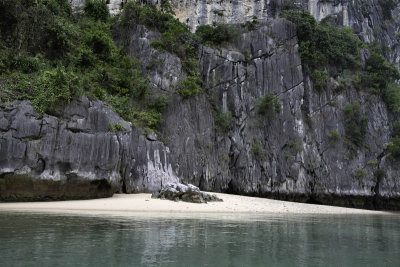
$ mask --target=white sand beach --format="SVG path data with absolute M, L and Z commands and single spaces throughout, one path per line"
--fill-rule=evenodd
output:
M 66 212 L 86 213 L 84 212 L 129 213 L 135 212 L 146 213 L 201 213 L 252 214 L 267 214 L 271 213 L 278 214 L 383 214 L 390 214 L 392 213 L 381 211 L 375 211 L 310 204 L 298 203 L 259 198 L 225 194 L 215 194 L 219 197 L 223 199 L 223 202 L 212 202 L 205 204 L 200 204 L 157 199 L 152 199 L 150 194 L 116 194 L 111 198 L 88 200 L 63 201 L 47 202 L 0 203 L 0 211 Z

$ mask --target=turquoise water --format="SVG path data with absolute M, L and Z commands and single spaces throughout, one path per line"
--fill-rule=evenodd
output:
M 303 216 L 297 215 L 275 216 L 200 215 L 191 218 L 180 215 L 176 218 L 169 214 L 154 216 L 139 214 L 128 216 L 96 216 L 14 213 L 0 212 L 0 266 L 400 266 L 400 215 L 378 216 L 365 215 L 337 216 Z

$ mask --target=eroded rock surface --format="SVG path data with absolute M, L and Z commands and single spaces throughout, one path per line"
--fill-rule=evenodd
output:
M 160 191 L 152 194 L 152 198 L 156 198 L 165 199 L 176 201 L 182 201 L 196 203 L 219 202 L 224 200 L 219 198 L 214 194 L 204 193 L 206 192 L 201 192 L 199 188 L 191 184 L 186 185 L 179 183 L 167 183 Z
M 261 25 L 256 31 L 244 33 L 238 41 L 229 48 L 213 49 L 205 46 L 200 49 L 200 72 L 207 91 L 190 99 L 183 99 L 171 93 L 172 103 L 165 113 L 161 133 L 179 163 L 179 175 L 184 182 L 198 185 L 204 190 L 273 197 L 283 199 L 350 206 L 396 208 L 399 198 L 399 173 L 398 164 L 385 156 L 386 145 L 391 139 L 390 121 L 391 117 L 385 104 L 378 98 L 366 93 L 352 90 L 338 91 L 334 85 L 321 93 L 315 92 L 308 77 L 304 76 L 298 51 L 298 43 L 293 25 L 282 19 L 277 19 Z M 357 157 L 351 158 L 346 145 L 343 107 L 354 102 L 358 102 L 369 121 L 365 147 L 361 148 Z M 282 105 L 282 112 L 274 118 L 266 118 L 257 113 L 255 106 L 256 100 L 267 92 L 277 94 Z M 232 113 L 234 118 L 233 127 L 227 132 L 217 132 L 215 119 L 218 108 Z M 381 179 L 376 179 L 373 172 L 378 168 L 385 168 L 387 175 Z M 336 130 L 342 138 L 333 145 L 328 135 Z M 255 144 L 263 144 L 259 153 L 253 153 Z M 137 50 L 133 44 L 131 52 L 133 56 Z M 169 87 L 169 92 L 173 92 L 174 88 Z M 366 173 L 361 176 L 356 173 Z
M 199 47 L 200 73 L 205 89 L 198 95 L 185 99 L 176 93 L 177 84 L 185 76 L 178 56 L 155 50 L 150 44 L 161 37 L 158 33 L 140 26 L 131 33 L 129 54 L 140 59 L 153 87 L 153 94 L 163 93 L 169 96 L 170 102 L 164 114 L 159 137 L 143 135 L 101 103 L 83 98 L 53 116 L 47 115 L 40 119 L 28 102 L 16 102 L 11 106 L 0 108 L 0 187 L 4 176 L 9 178 L 26 175 L 32 178 L 67 182 L 105 179 L 117 192 L 140 192 L 157 191 L 170 181 L 197 185 L 201 190 L 242 194 L 308 202 L 367 208 L 400 209 L 400 163 L 387 156 L 386 148 L 392 137 L 390 123 L 395 118 L 380 98 L 362 91 L 337 89 L 334 79 L 330 87 L 320 93 L 314 90 L 311 80 L 303 72 L 294 25 L 277 17 L 283 1 L 191 1 L 171 1 L 179 19 L 189 18 L 188 24 L 193 26 L 214 21 L 241 23 L 255 16 L 263 20 L 256 30 L 244 33 L 237 41 L 223 48 Z M 377 0 L 341 1 L 305 1 L 293 1 L 297 6 L 310 11 L 318 20 L 325 18 L 332 20 L 339 25 L 348 25 L 366 42 L 376 40 L 389 46 L 386 56 L 392 63 L 400 63 L 400 48 L 397 34 L 400 24 L 398 7 L 392 12 L 393 20 L 383 18 L 382 9 Z M 351 157 L 346 144 L 343 107 L 357 101 L 368 121 L 365 145 L 358 150 L 356 157 Z M 282 106 L 282 111 L 273 117 L 264 117 L 256 111 L 256 100 L 267 93 L 275 93 Z M 232 112 L 233 124 L 225 131 L 217 130 L 216 117 L 219 109 Z M 119 122 L 126 130 L 110 134 L 108 126 Z M 332 143 L 328 135 L 337 130 L 339 137 L 338 142 Z M 378 169 L 385 170 L 385 175 L 377 177 L 373 174 Z M 152 61 L 158 62 L 156 68 L 148 68 Z M 221 10 L 222 16 L 212 10 Z
M 106 181 L 110 187 L 108 195 L 118 192 L 147 192 L 159 190 L 162 184 L 179 180 L 174 171 L 175 167 L 168 148 L 159 141 L 150 140 L 108 108 L 103 103 L 82 98 L 74 101 L 66 108 L 58 111 L 58 116 L 44 115 L 41 119 L 28 101 L 17 102 L 0 109 L 0 119 L 2 126 L 0 133 L 0 183 L 2 179 L 22 176 L 35 180 L 44 180 L 58 182 L 62 185 L 72 185 L 86 181 L 90 184 L 94 181 Z M 116 123 L 121 124 L 125 130 L 117 132 L 109 132 L 109 126 Z M 7 199 L 8 193 L 0 192 L 3 199 Z M 81 196 L 75 198 L 84 198 L 84 192 Z M 0 187 L 6 191 L 6 187 Z

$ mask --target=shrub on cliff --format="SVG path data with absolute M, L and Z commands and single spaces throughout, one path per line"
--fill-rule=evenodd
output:
M 84 11 L 86 16 L 91 18 L 95 20 L 99 20 L 105 22 L 106 22 L 109 16 L 109 11 L 106 2 L 102 0 L 86 0 L 85 2 Z
M 392 130 L 392 136 L 395 137 L 397 136 L 400 137 L 400 119 L 399 119 L 393 123 Z
M 66 104 L 70 102 L 72 96 L 77 92 L 79 85 L 79 81 L 76 75 L 66 70 L 62 67 L 57 67 L 56 69 L 52 69 L 44 71 L 39 75 L 35 82 L 34 91 L 35 95 L 32 102 L 37 111 L 42 114 L 51 111 L 55 108 L 62 104 Z
M 148 80 L 142 76 L 139 61 L 129 58 L 122 49 L 116 46 L 111 34 L 111 29 L 115 22 L 109 18 L 105 3 L 98 1 L 88 1 L 84 13 L 72 15 L 71 7 L 67 0 L 0 0 L 0 98 L 1 102 L 19 99 L 26 99 L 31 100 L 36 110 L 40 113 L 52 112 L 54 108 L 69 103 L 72 98 L 84 94 L 92 98 L 97 98 L 106 102 L 125 119 L 141 127 L 154 129 L 161 121 L 161 114 L 157 107 L 152 106 L 147 97 L 151 87 Z
M 281 12 L 281 16 L 296 24 L 296 30 L 299 41 L 299 51 L 305 72 L 310 76 L 314 83 L 314 88 L 318 91 L 326 87 L 329 76 L 341 76 L 339 80 L 343 80 L 343 76 L 353 73 L 351 80 L 346 86 L 353 88 L 366 90 L 371 93 L 379 95 L 391 111 L 396 112 L 400 111 L 400 87 L 394 82 L 400 78 L 399 72 L 393 64 L 389 64 L 382 54 L 382 49 L 377 48 L 376 44 L 372 44 L 368 46 L 371 53 L 369 57 L 366 61 L 365 69 L 362 69 L 360 55 L 361 48 L 366 46 L 353 34 L 352 29 L 344 27 L 338 28 L 323 20 L 319 24 L 311 14 L 305 11 L 286 10 Z M 385 10 L 393 9 L 392 0 L 380 0 L 382 6 Z
M 197 55 L 198 43 L 197 39 L 188 26 L 182 23 L 177 19 L 173 17 L 171 8 L 165 2 L 163 5 L 164 12 L 153 5 L 141 5 L 138 3 L 132 1 L 124 5 L 124 6 L 120 21 L 118 25 L 122 29 L 123 35 L 125 31 L 128 35 L 122 38 L 130 38 L 129 33 L 130 30 L 140 24 L 144 25 L 152 29 L 155 29 L 161 33 L 161 40 L 155 42 L 154 45 L 158 48 L 175 54 L 181 59 L 182 65 L 185 71 L 192 76 L 197 76 L 198 72 Z M 195 60 L 196 64 L 192 64 Z
M 84 42 L 86 47 L 90 48 L 91 52 L 101 60 L 109 60 L 114 48 L 116 50 L 115 44 L 114 44 L 109 31 L 109 26 L 106 24 L 100 23 L 88 23 L 84 25 Z
M 333 145 L 334 144 L 340 139 L 340 135 L 338 131 L 335 130 L 333 131 L 328 135 L 329 141 L 329 143 Z
M 400 111 L 400 90 L 399 86 L 394 82 L 399 79 L 400 79 L 400 75 L 397 69 L 393 64 L 389 64 L 385 58 L 381 55 L 381 51 L 380 51 L 375 48 L 371 48 L 372 52 L 369 58 L 367 59 L 365 71 L 361 74 L 361 86 L 373 94 L 380 95 L 390 110 L 396 112 Z
M 383 179 L 386 175 L 386 173 L 384 169 L 378 168 L 374 173 L 374 179 L 375 181 L 379 181 Z
M 224 133 L 228 131 L 232 128 L 234 122 L 234 118 L 229 110 L 225 111 L 224 112 L 221 106 L 217 111 L 215 119 L 216 126 L 215 127 L 217 131 Z
M 393 123 L 392 130 L 392 136 L 393 138 L 391 142 L 389 142 L 388 146 L 388 150 L 391 155 L 396 158 L 400 158 L 400 121 L 399 119 Z
M 220 24 L 216 24 L 210 25 L 201 25 L 197 27 L 196 31 L 196 35 L 199 36 L 201 42 L 208 45 L 212 46 L 216 46 L 220 45 L 224 43 L 229 43 L 234 41 L 238 37 L 240 32 L 237 27 L 233 25 Z
M 326 70 L 321 70 L 315 69 L 317 70 L 314 70 L 311 76 L 314 82 L 313 85 L 316 90 L 319 91 L 324 90 L 328 83 L 328 74 Z
M 163 113 L 167 106 L 169 101 L 168 97 L 165 95 L 162 94 L 152 99 L 149 104 L 149 107 L 154 110 L 160 113 Z
M 116 132 L 123 131 L 125 130 L 123 126 L 119 123 L 114 123 L 116 124 L 110 124 L 109 127 L 109 131 L 112 132 Z
M 317 69 L 323 69 L 334 66 L 337 72 L 350 68 L 356 68 L 360 66 L 359 51 L 361 46 L 361 42 L 353 33 L 351 29 L 346 27 L 340 28 L 335 27 L 324 21 L 318 23 L 312 15 L 305 11 L 286 10 L 280 13 L 281 16 L 287 19 L 295 24 L 300 46 L 299 50 L 303 64 L 307 73 L 310 74 Z
M 35 54 L 39 52 L 53 57 L 62 56 L 72 48 L 77 32 L 77 28 L 72 21 L 72 12 L 71 7 L 67 0 L 40 0 L 36 1 L 20 0 L 2 0 L 0 3 L 0 35 L 3 42 L 9 47 L 15 48 L 20 51 L 26 51 L 31 54 Z
M 381 6 L 384 19 L 389 20 L 392 18 L 392 14 L 391 13 L 393 9 L 397 6 L 398 1 L 394 0 L 378 0 L 379 5 Z
M 361 148 L 364 143 L 364 140 L 367 133 L 367 128 L 368 122 L 367 118 L 363 114 L 362 109 L 358 103 L 353 103 L 347 105 L 344 109 L 344 121 L 345 131 L 346 137 L 348 141 L 347 143 L 350 150 L 353 156 L 356 154 L 357 148 Z
M 254 140 L 254 142 L 252 146 L 251 151 L 253 155 L 256 159 L 262 160 L 266 160 L 266 158 L 268 154 L 264 147 L 265 147 L 265 145 L 262 141 L 258 140 Z
M 279 114 L 281 112 L 282 108 L 281 104 L 279 100 L 275 94 L 271 93 L 266 93 L 266 95 L 261 97 L 257 100 L 256 105 L 257 108 L 259 113 L 263 115 L 271 116 L 275 114 Z
M 393 112 L 400 112 L 400 88 L 398 84 L 394 82 L 390 82 L 382 95 L 382 98 L 387 105 L 388 108 Z
M 0 60 L 1 64 L 0 66 L 0 70 L 2 73 L 9 72 L 15 72 L 30 73 L 37 72 L 40 68 L 40 62 L 41 64 L 39 57 L 31 57 L 28 55 L 19 54 L 21 55 L 15 55 L 17 54 L 15 50 L 6 50 L 4 49 L 2 54 L 0 56 Z
M 247 21 L 241 25 L 241 28 L 246 30 L 248 31 L 252 31 L 256 30 L 259 24 L 259 21 L 258 21 L 256 16 L 254 16 L 252 21 Z
M 202 82 L 199 78 L 191 76 L 181 81 L 180 82 L 177 92 L 179 94 L 185 98 L 187 98 L 200 92 Z
M 388 152 L 395 158 L 400 158 L 400 137 L 395 137 L 390 143 L 389 141 L 388 148 Z
M 390 82 L 395 80 L 400 79 L 400 75 L 398 71 L 394 65 L 389 64 L 383 56 L 377 51 L 373 51 L 369 57 L 366 62 L 366 67 L 365 72 L 362 77 L 362 85 L 368 88 L 373 93 L 378 94 L 382 94 L 383 92 L 388 86 Z

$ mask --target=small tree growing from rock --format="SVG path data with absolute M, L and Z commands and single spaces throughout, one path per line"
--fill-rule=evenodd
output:
M 273 114 L 278 114 L 282 111 L 282 107 L 280 102 L 276 95 L 272 93 L 267 93 L 266 95 L 261 97 L 257 100 L 256 105 L 259 114 L 270 116 L 275 115 Z

